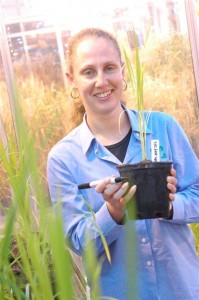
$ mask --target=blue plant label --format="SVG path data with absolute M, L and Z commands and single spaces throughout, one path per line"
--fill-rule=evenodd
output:
M 155 162 L 159 162 L 160 160 L 160 156 L 159 145 L 159 141 L 158 139 L 154 140 L 152 138 L 151 143 L 151 156 L 152 154 L 151 160 Z

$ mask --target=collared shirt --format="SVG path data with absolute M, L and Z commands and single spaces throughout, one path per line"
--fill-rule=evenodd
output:
M 161 112 L 150 112 L 147 128 L 147 158 L 151 159 L 151 140 L 159 140 L 160 161 L 173 161 L 173 166 L 177 173 L 177 191 L 173 205 L 173 220 L 160 219 L 130 220 L 122 225 L 116 224 L 109 213 L 105 202 L 101 194 L 96 193 L 94 188 L 82 190 L 78 190 L 78 184 L 95 180 L 114 175 L 119 176 L 117 165 L 121 163 L 112 153 L 97 141 L 88 127 L 85 118 L 82 124 L 75 129 L 53 147 L 48 156 L 47 173 L 51 199 L 54 204 L 61 200 L 63 211 L 63 220 L 65 233 L 69 239 L 73 251 L 80 255 L 85 251 L 89 241 L 85 237 L 85 233 L 89 231 L 89 238 L 94 241 L 98 259 L 103 258 L 100 279 L 100 285 L 103 296 L 112 297 L 121 300 L 194 300 L 199 299 L 199 261 L 196 254 L 194 238 L 188 224 L 199 222 L 199 160 L 193 151 L 183 130 L 173 117 Z M 132 128 L 132 132 L 125 158 L 123 163 L 133 163 L 138 162 L 142 159 L 138 124 L 136 111 L 126 109 Z M 101 236 L 101 232 L 105 238 L 108 245 L 111 257 L 111 264 L 107 258 Z M 132 275 L 129 267 L 137 269 L 136 278 Z M 135 240 L 131 240 L 131 230 L 136 233 Z M 135 254 L 133 247 L 135 243 L 136 247 Z

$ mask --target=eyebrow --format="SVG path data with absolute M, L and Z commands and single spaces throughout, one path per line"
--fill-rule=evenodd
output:
M 114 61 L 108 61 L 109 62 L 105 62 L 103 65 L 103 67 L 108 65 L 121 66 L 119 63 L 115 63 Z M 91 64 L 87 64 L 89 65 L 85 65 L 80 68 L 80 70 L 83 70 L 89 68 L 95 68 L 95 65 Z

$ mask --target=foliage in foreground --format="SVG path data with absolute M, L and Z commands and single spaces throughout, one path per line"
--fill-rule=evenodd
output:
M 6 218 L 6 223 L 0 241 L 0 299 L 4 300 L 9 299 L 33 299 L 37 300 L 56 299 L 86 299 L 86 283 L 83 275 L 78 278 L 74 270 L 72 257 L 67 246 L 67 242 L 64 237 L 61 214 L 61 209 L 55 213 L 50 206 L 48 198 L 40 183 L 39 177 L 40 177 L 36 152 L 34 146 L 34 141 L 21 114 L 18 103 L 17 103 L 15 115 L 17 127 L 17 138 L 18 144 L 9 140 L 7 150 L 0 142 L 0 152 L 1 162 L 8 179 L 12 200 L 9 206 L 5 212 Z M 94 297 L 96 300 L 98 290 L 96 288 Z M 97 284 L 97 277 L 93 285 Z
M 90 279 L 88 288 L 87 279 L 83 271 L 68 246 L 68 242 L 64 234 L 61 205 L 57 204 L 56 209 L 52 209 L 51 205 L 45 190 L 40 182 L 40 169 L 38 166 L 37 151 L 35 149 L 34 139 L 25 121 L 16 94 L 15 107 L 16 140 L 8 139 L 7 143 L 7 147 L 0 141 L 0 151 L 1 165 L 4 169 L 11 192 L 11 199 L 9 207 L 4 212 L 6 219 L 5 226 L 1 233 L 0 244 L 0 299 L 5 300 L 10 300 L 15 299 L 22 300 L 28 299 L 41 300 L 60 299 L 58 300 L 75 299 L 82 300 L 87 299 L 96 300 L 101 298 L 100 294 L 99 277 L 102 262 L 97 260 L 94 243 L 88 242 L 85 252 L 83 253 L 86 270 Z M 100 234 L 107 258 L 111 262 L 111 258 L 106 240 L 96 223 L 95 225 Z M 131 247 L 129 250 L 132 260 L 132 251 L 134 251 L 134 234 L 131 229 L 128 235 Z M 135 268 L 131 268 L 131 279 L 134 283 Z M 111 300 L 112 298 L 103 296 L 103 299 Z M 90 240 L 88 231 L 88 241 Z M 91 222 L 95 222 L 94 218 Z

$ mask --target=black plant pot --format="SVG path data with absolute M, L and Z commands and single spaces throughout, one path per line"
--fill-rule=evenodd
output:
M 130 184 L 130 187 L 135 184 L 138 187 L 134 196 L 127 205 L 128 217 L 130 219 L 144 219 L 161 218 L 165 218 L 169 217 L 169 191 L 167 188 L 167 184 L 166 177 L 170 174 L 170 170 L 172 165 L 172 161 L 162 162 L 143 161 L 135 164 L 128 164 L 118 165 L 117 167 L 122 177 L 127 177 Z

